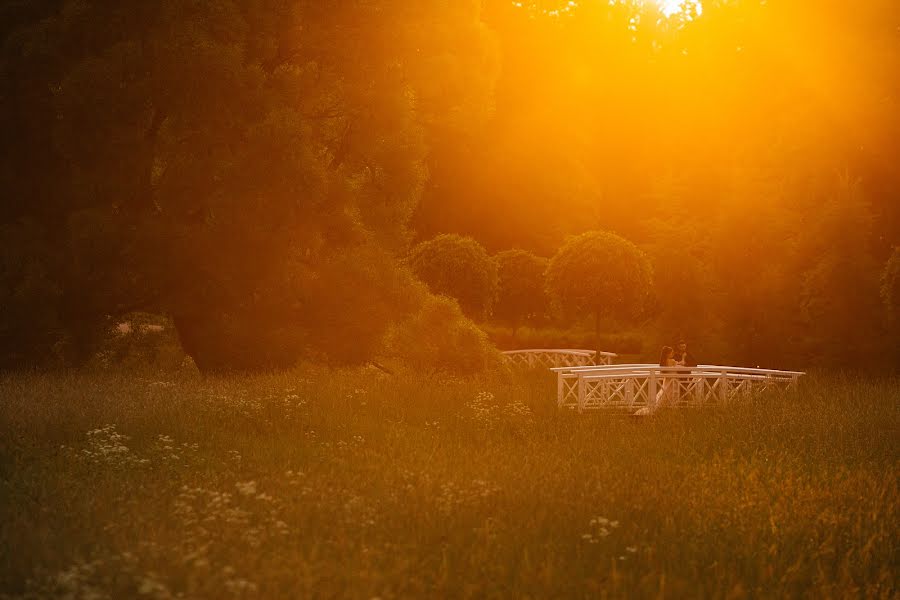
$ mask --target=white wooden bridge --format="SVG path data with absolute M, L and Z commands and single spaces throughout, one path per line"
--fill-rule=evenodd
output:
M 787 389 L 796 385 L 803 372 L 713 365 L 662 367 L 652 364 L 624 364 L 564 367 L 552 367 L 557 376 L 557 401 L 559 407 L 569 407 L 579 411 L 610 408 L 633 411 L 646 407 L 652 410 L 657 407 L 657 393 L 665 386 L 665 403 L 671 406 L 690 406 L 711 403 L 725 404 L 757 392 L 772 389 Z
M 611 365 L 613 359 L 619 355 L 611 352 L 597 352 L 592 350 L 578 349 L 522 349 L 503 352 L 508 362 L 514 366 L 528 368 L 553 368 L 602 365 Z

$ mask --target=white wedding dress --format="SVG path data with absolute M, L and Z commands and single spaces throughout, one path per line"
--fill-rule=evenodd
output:
M 679 381 L 675 378 L 663 378 L 662 383 L 655 397 L 653 402 L 635 412 L 634 416 L 646 416 L 654 414 L 660 407 L 670 407 L 675 405 L 676 401 L 676 389 Z M 673 363 L 666 366 L 678 366 L 674 361 L 669 361 Z

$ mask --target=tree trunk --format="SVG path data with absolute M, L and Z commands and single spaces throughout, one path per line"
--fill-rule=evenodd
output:
M 239 312 L 228 314 L 208 313 L 178 313 L 172 316 L 181 347 L 187 355 L 191 356 L 200 372 L 206 373 L 253 372 L 267 372 L 287 369 L 294 366 L 302 353 L 296 338 L 288 336 L 269 323 L 261 322 L 257 315 Z

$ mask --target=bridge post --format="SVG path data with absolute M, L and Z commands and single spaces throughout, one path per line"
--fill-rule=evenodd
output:
M 634 393 L 633 386 L 634 382 L 633 378 L 628 378 L 626 382 L 626 401 L 630 409 L 634 402 Z
M 584 377 L 579 374 L 578 379 L 578 407 L 577 409 L 580 414 L 583 411 L 585 403 L 585 384 Z
M 720 372 L 719 381 L 719 395 L 720 403 L 723 405 L 727 402 L 727 385 L 728 387 L 727 371 L 724 370 Z
M 562 407 L 564 403 L 564 383 L 563 372 L 559 371 L 557 374 L 557 383 L 558 403 L 558 407 Z
M 651 410 L 656 408 L 657 392 L 657 382 L 656 371 L 652 370 L 649 375 L 648 382 L 648 407 L 651 407 Z

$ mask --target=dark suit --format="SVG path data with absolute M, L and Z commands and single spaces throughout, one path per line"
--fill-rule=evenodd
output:
M 683 354 L 676 351 L 673 357 L 676 362 L 683 362 L 684 366 L 694 367 L 698 365 L 697 364 L 692 354 L 688 350 Z

